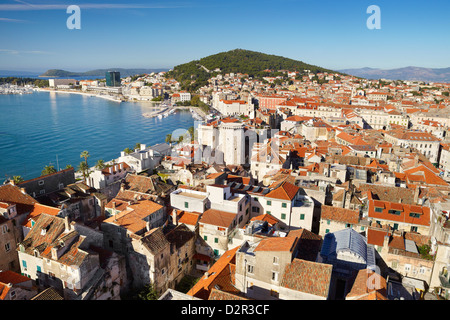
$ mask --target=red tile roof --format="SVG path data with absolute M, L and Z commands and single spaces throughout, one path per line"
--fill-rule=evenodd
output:
M 326 298 L 328 297 L 331 279 L 332 265 L 325 264 L 314 262 L 298 259 L 294 259 L 291 263 L 286 266 L 280 285 L 282 287 Z
M 265 195 L 265 197 L 283 200 L 288 200 L 292 201 L 296 195 L 300 188 L 291 183 L 284 181 L 277 187 Z
M 428 226 L 430 225 L 430 207 L 411 205 L 375 200 L 369 200 L 368 217 L 374 219 L 379 219 L 405 223 L 417 225 Z M 376 212 L 375 207 L 381 208 L 383 212 Z M 390 213 L 389 210 L 396 210 L 399 214 Z M 411 213 L 419 214 L 419 217 L 410 216 Z

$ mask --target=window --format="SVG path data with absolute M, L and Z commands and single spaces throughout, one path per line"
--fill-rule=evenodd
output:
M 420 214 L 418 213 L 410 212 L 409 216 L 415 218 L 420 218 Z
M 328 219 L 327 221 L 327 225 L 330 225 L 331 222 L 332 221 Z
M 207 240 L 207 236 L 206 235 L 203 237 L 206 242 Z
M 286 203 L 282 203 L 282 208 L 287 208 L 287 204 Z
M 39 266 L 37 266 L 37 272 L 41 273 L 39 272 L 41 272 L 41 267 Z
M 267 200 L 267 205 L 271 206 L 269 205 L 271 205 L 271 201 L 269 200 Z
M 218 243 L 218 238 L 214 238 L 214 242 L 217 243 Z
M 39 180 L 38 183 L 39 187 L 40 186 L 44 185 L 44 180 Z
M 8 230 L 8 229 L 7 225 L 3 225 L 2 228 L 2 233 L 5 234 Z
M 273 264 L 278 264 L 279 262 L 279 258 L 275 256 L 274 258 L 273 256 Z
M 266 211 L 266 215 L 267 214 L 271 215 L 271 211 Z
M 189 203 L 188 202 L 184 202 L 184 207 L 187 208 L 189 207 Z
M 325 233 L 329 233 L 330 231 L 331 230 L 327 229 L 326 228 Z
M 5 251 L 8 252 L 10 251 L 11 247 L 10 248 L 10 243 L 9 242 L 5 244 Z
M 394 215 L 400 215 L 401 213 L 401 211 L 397 210 L 396 210 L 391 209 L 387 212 Z
M 282 213 L 281 215 L 281 219 L 284 219 L 282 220 L 286 219 L 286 214 Z
M 252 265 L 248 265 L 247 268 L 247 272 L 249 273 L 253 273 L 254 271 L 254 267 Z
M 375 212 L 381 213 L 382 211 L 383 213 L 383 208 L 375 207 Z
M 393 260 L 391 264 L 392 268 L 395 269 L 398 267 L 398 261 L 394 260 Z
M 305 218 L 305 214 L 300 214 L 300 220 L 304 220 Z
M 22 264 L 23 268 L 27 269 L 25 268 L 27 268 L 27 264 L 25 260 L 22 260 Z
M 278 272 L 274 271 L 272 271 L 272 281 L 278 281 Z

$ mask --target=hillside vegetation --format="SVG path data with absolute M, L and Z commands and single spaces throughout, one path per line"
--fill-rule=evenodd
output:
M 248 74 L 249 77 L 257 78 L 261 78 L 265 76 L 278 75 L 275 73 L 279 70 L 300 71 L 309 70 L 313 73 L 324 72 L 334 72 L 334 71 L 295 60 L 279 56 L 241 49 L 237 49 L 212 55 L 177 66 L 173 70 L 167 73 L 166 76 L 174 78 L 182 84 L 183 89 L 193 91 L 207 84 L 208 79 L 218 74 L 215 69 L 220 69 L 220 74 L 231 73 L 237 73 Z M 264 71 L 268 69 L 276 72 L 274 73 Z

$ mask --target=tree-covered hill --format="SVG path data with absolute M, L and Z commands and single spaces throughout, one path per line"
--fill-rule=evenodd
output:
M 266 71 L 268 69 L 276 72 L 280 70 L 299 71 L 308 70 L 313 73 L 324 72 L 336 72 L 324 68 L 312 65 L 299 61 L 279 56 L 241 49 L 233 50 L 212 55 L 177 66 L 165 75 L 168 77 L 172 77 L 179 81 L 185 89 L 192 90 L 196 89 L 206 84 L 208 79 L 218 74 L 213 70 L 220 69 L 221 74 L 230 73 L 242 73 L 254 78 L 260 78 L 274 74 Z

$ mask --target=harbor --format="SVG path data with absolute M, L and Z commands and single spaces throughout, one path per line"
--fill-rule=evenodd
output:
M 155 117 L 159 119 L 165 118 L 174 113 L 178 110 L 190 110 L 192 117 L 196 120 L 203 120 L 208 116 L 201 111 L 198 107 L 186 106 L 176 106 L 164 104 L 163 103 L 159 109 L 152 112 L 143 113 L 143 116 L 147 118 L 155 118 Z

